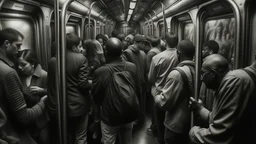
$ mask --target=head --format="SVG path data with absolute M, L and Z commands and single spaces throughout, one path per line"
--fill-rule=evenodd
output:
M 32 50 L 28 49 L 23 49 L 25 50 L 19 51 L 17 62 L 17 66 L 19 74 L 26 76 L 30 76 L 33 75 L 34 71 L 36 67 L 39 63 L 36 53 Z
M 124 46 L 124 49 L 128 48 L 128 46 L 133 44 L 133 42 L 134 36 L 131 34 L 130 34 L 126 36 L 123 42 Z
M 7 57 L 9 59 L 13 61 L 15 61 L 17 57 L 18 52 L 20 49 L 23 42 L 24 36 L 18 31 L 14 29 L 10 28 L 6 28 L 0 31 L 0 49 Z
M 86 40 L 83 41 L 83 46 L 84 50 L 85 50 L 83 54 L 89 59 L 89 60 L 95 58 L 93 57 L 97 57 L 97 51 L 96 53 L 97 48 L 95 43 L 90 39 Z
M 106 46 L 106 56 L 109 58 L 113 58 L 111 59 L 115 58 L 119 58 L 120 57 L 122 53 L 123 45 L 121 41 L 119 39 L 115 38 L 111 38 L 107 41 Z
M 93 40 L 94 45 L 95 43 L 96 49 L 95 50 L 98 57 L 102 65 L 103 64 L 105 63 L 104 51 L 102 46 L 97 40 Z
M 185 40 L 180 41 L 177 47 L 177 50 L 179 61 L 189 60 L 193 60 L 193 59 L 195 52 L 195 48 L 193 44 L 190 40 L 187 39 Z
M 202 54 L 202 58 L 204 58 L 212 54 L 214 54 L 218 53 L 219 49 L 219 46 L 217 42 L 213 40 L 210 40 L 206 42 L 203 46 Z
M 176 34 L 172 33 L 168 33 L 165 35 L 165 39 L 167 46 L 167 47 L 174 48 L 177 46 L 178 42 L 178 36 Z
M 111 34 L 111 37 L 117 37 L 118 33 L 119 34 L 117 30 L 113 30 Z
M 125 35 L 121 33 L 119 34 L 118 34 L 116 38 L 118 38 L 122 43 L 125 39 Z
M 226 75 L 229 70 L 229 65 L 227 59 L 222 56 L 218 54 L 212 54 L 205 58 L 205 59 L 202 66 L 201 73 L 201 80 L 205 83 L 206 87 L 210 89 L 217 90 L 221 82 L 221 81 L 225 75 Z
M 72 51 L 74 52 L 81 53 L 83 51 L 82 42 L 80 38 L 74 33 L 69 33 L 65 35 L 67 36 L 66 37 L 67 49 Z
M 160 47 L 161 42 L 160 38 L 156 37 L 154 37 L 151 39 L 151 43 L 152 47 Z
M 136 34 L 134 37 L 134 42 L 138 49 L 143 50 L 144 50 L 146 39 L 145 37 L 139 34 Z
M 105 37 L 101 34 L 97 34 L 99 35 L 96 35 L 96 39 L 103 47 L 104 42 L 104 38 L 102 37 Z

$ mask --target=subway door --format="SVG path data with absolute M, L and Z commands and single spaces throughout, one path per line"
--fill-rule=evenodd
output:
M 235 69 L 239 67 L 238 58 L 238 51 L 239 45 L 237 45 L 237 41 L 236 38 L 238 35 L 239 30 L 236 29 L 235 25 L 237 25 L 239 20 L 235 18 L 236 13 L 232 10 L 237 8 L 225 1 L 218 1 L 207 4 L 203 7 L 200 8 L 198 12 L 198 16 L 202 19 L 200 19 L 200 24 L 199 33 L 200 33 L 198 42 L 200 47 L 202 47 L 204 43 L 210 40 L 215 40 L 219 45 L 219 49 L 218 53 L 225 57 L 228 61 L 229 63 L 230 69 Z
M 25 38 L 24 39 L 23 44 L 20 49 L 31 49 L 35 51 L 41 64 L 44 69 L 47 69 L 47 50 L 43 47 L 45 47 L 44 36 L 45 36 L 44 27 L 44 18 L 43 20 L 44 15 L 41 8 L 37 6 L 30 4 L 16 2 L 8 0 L 3 3 L 2 8 L 0 12 L 0 21 L 1 29 L 6 28 L 13 28 L 17 30 L 23 34 Z

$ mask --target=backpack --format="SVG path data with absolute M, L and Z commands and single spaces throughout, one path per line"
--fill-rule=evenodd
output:
M 122 124 L 129 123 L 135 121 L 138 117 L 140 113 L 140 107 L 136 91 L 134 78 L 132 77 L 131 73 L 126 70 L 126 65 L 124 61 L 124 70 L 117 70 L 115 69 L 109 64 L 106 65 L 110 71 L 111 75 L 109 83 L 108 90 L 109 95 L 107 96 L 109 105 L 108 110 L 110 115 L 109 116 L 110 120 L 112 118 L 116 120 L 119 119 Z

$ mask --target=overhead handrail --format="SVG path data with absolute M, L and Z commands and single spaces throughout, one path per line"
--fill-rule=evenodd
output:
M 58 62 L 60 66 L 61 73 L 60 74 L 61 81 L 60 82 L 60 86 L 62 93 L 62 108 L 63 112 L 62 119 L 62 127 L 63 132 L 62 136 L 63 144 L 67 144 L 67 108 L 66 104 L 67 105 L 66 80 L 66 14 L 68 7 L 74 0 L 67 0 L 64 4 L 61 11 L 61 20 L 60 25 L 61 23 L 61 29 L 60 34 L 61 36 L 60 45 L 62 49 L 61 50 L 58 54 L 60 54 L 59 57 L 60 58 Z
M 92 9 L 94 5 L 94 3 L 95 5 L 97 1 L 95 1 L 91 3 L 89 11 L 88 25 L 89 26 L 88 29 L 88 37 L 91 38 L 90 35 L 90 28 L 91 30 L 90 26 L 91 14 Z
M 63 138 L 62 133 L 63 132 L 62 125 L 62 117 L 61 104 L 61 100 L 60 95 L 62 95 L 62 92 L 60 84 L 61 84 L 61 80 L 60 63 L 60 45 L 59 47 L 60 41 L 60 34 L 59 27 L 60 29 L 59 16 L 59 0 L 55 0 L 54 3 L 54 7 L 55 29 L 55 35 L 56 53 L 56 62 L 57 60 L 56 69 L 56 84 L 55 82 L 56 88 L 56 100 L 57 107 L 56 105 L 57 114 L 58 126 L 59 132 L 58 137 L 59 135 L 60 144 L 64 143 L 63 142 Z

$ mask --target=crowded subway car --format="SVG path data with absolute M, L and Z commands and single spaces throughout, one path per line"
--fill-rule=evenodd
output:
M 256 41 L 256 8 L 252 0 L 0 0 L 0 144 L 172 144 L 256 144 Z

